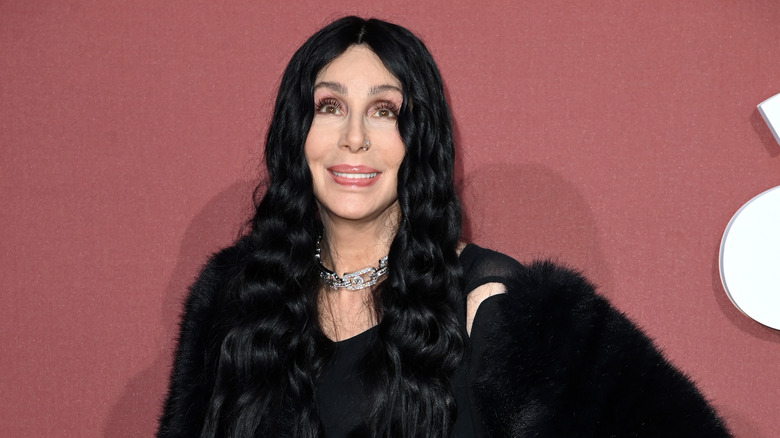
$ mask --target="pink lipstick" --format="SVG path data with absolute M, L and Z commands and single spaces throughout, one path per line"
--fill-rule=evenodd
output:
M 356 165 L 340 164 L 327 168 L 335 182 L 341 185 L 359 187 L 366 187 L 371 185 L 376 182 L 381 173 L 377 169 L 362 165 Z

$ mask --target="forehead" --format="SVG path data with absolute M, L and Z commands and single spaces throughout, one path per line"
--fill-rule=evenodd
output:
M 317 75 L 316 82 L 326 81 L 339 83 L 345 85 L 348 89 L 353 88 L 372 87 L 378 85 L 392 85 L 401 89 L 401 83 L 384 65 L 380 59 L 371 49 L 364 45 L 353 45 L 323 68 Z

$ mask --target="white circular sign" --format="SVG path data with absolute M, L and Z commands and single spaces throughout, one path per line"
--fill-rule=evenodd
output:
M 720 248 L 719 265 L 721 280 L 727 294 L 734 305 L 747 316 L 766 326 L 780 330 L 780 185 L 756 196 L 740 208 L 730 221 L 724 233 Z

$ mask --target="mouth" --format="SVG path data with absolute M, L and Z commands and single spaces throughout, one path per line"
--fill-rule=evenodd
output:
M 351 179 L 367 179 L 376 177 L 378 174 L 378 172 L 366 173 L 355 173 L 339 172 L 331 170 L 331 173 L 336 176 L 339 177 Z
M 372 167 L 362 165 L 338 164 L 328 168 L 329 173 L 331 174 L 334 181 L 340 185 L 354 188 L 361 187 L 367 187 L 373 185 L 383 173 Z

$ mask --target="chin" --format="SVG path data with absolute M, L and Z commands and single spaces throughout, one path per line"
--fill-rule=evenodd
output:
M 383 206 L 377 206 L 374 208 L 370 208 L 363 203 L 362 205 L 356 205 L 355 208 L 349 208 L 333 209 L 329 210 L 331 217 L 357 222 L 361 222 L 386 221 L 386 218 L 392 217 L 400 215 L 400 210 L 396 202 L 389 205 Z

